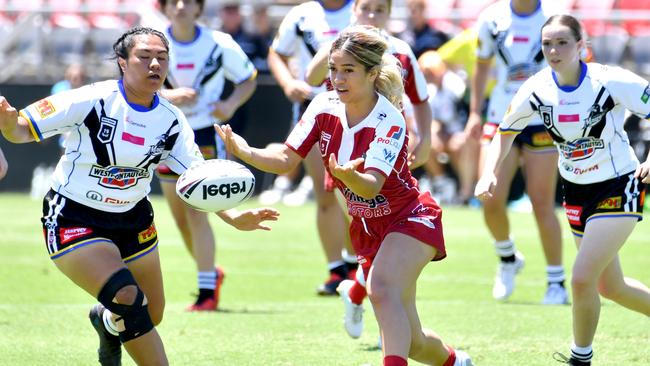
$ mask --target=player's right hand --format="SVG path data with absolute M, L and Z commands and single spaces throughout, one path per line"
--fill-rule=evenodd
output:
M 14 107 L 9 104 L 5 97 L 0 96 L 0 130 L 4 130 L 8 128 L 13 128 L 17 123 L 18 112 Z
M 215 130 L 220 137 L 224 142 L 227 151 L 241 159 L 245 161 L 250 163 L 250 159 L 247 158 L 252 157 L 252 150 L 244 138 L 240 136 L 233 132 L 231 126 L 228 124 L 221 125 L 215 124 L 214 126 Z
M 283 90 L 287 98 L 293 102 L 301 103 L 305 100 L 310 98 L 312 93 L 311 86 L 304 81 L 296 79 L 294 79 L 287 83 Z
M 474 195 L 481 201 L 485 201 L 492 197 L 495 187 L 497 183 L 497 178 L 493 173 L 485 172 L 481 177 L 477 183 L 475 188 Z
M 470 113 L 465 127 L 465 134 L 469 137 L 467 138 L 472 138 L 478 140 L 481 138 L 482 132 L 482 119 L 480 115 L 476 113 Z

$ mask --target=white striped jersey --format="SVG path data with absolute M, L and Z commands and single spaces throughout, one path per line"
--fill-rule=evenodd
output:
M 292 8 L 283 19 L 271 46 L 277 53 L 284 57 L 297 57 L 297 78 L 304 81 L 307 66 L 321 46 L 336 39 L 339 33 L 351 23 L 353 0 L 347 0 L 344 6 L 336 10 L 325 10 L 319 1 L 309 1 L 298 5 Z M 314 95 L 325 90 L 325 86 L 313 87 Z
M 501 133 L 519 133 L 533 118 L 540 118 L 556 144 L 559 154 L 559 171 L 563 178 L 577 184 L 587 184 L 615 178 L 635 170 L 639 163 L 630 145 L 628 136 L 624 129 L 625 114 L 626 110 L 646 118 L 650 117 L 650 85 L 647 80 L 625 69 L 593 63 L 581 63 L 581 73 L 578 85 L 572 87 L 558 86 L 554 72 L 548 67 L 539 72 L 524 83 L 515 96 L 499 128 Z
M 541 28 L 545 21 L 551 16 L 560 12 L 553 0 L 540 1 L 538 8 L 532 14 L 526 15 L 517 14 L 512 8 L 510 0 L 502 0 L 491 5 L 481 13 L 476 25 L 478 32 L 478 40 L 477 55 L 479 59 L 489 59 L 496 55 L 497 83 L 495 89 L 502 89 L 508 93 L 514 94 L 523 82 L 546 65 L 541 48 Z
M 170 51 L 169 72 L 165 84 L 166 88 L 191 87 L 199 93 L 195 104 L 178 106 L 185 114 L 188 121 L 194 130 L 211 126 L 222 121 L 211 115 L 211 104 L 221 100 L 226 78 L 236 85 L 256 76 L 256 69 L 241 48 L 229 34 L 197 26 L 195 39 L 189 42 L 181 42 L 174 39 L 169 26 L 166 30 L 166 35 L 170 41 Z
M 125 212 L 149 194 L 151 182 L 156 166 L 163 161 L 176 173 L 181 174 L 194 162 L 203 159 L 194 141 L 193 132 L 181 111 L 163 98 L 156 96 L 150 108 L 128 103 L 121 80 L 109 80 L 60 93 L 35 102 L 19 112 L 28 121 L 33 135 L 36 141 L 67 132 L 65 140 L 65 152 L 59 161 L 51 181 L 53 190 L 81 204 L 106 212 Z

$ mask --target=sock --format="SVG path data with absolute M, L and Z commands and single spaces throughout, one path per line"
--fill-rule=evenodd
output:
M 214 269 L 213 271 L 202 271 L 198 272 L 198 280 L 199 296 L 196 302 L 201 302 L 209 298 L 214 296 L 214 290 L 216 286 L 217 280 L 217 273 Z
M 343 260 L 336 260 L 338 261 L 330 262 L 328 265 L 329 270 L 330 274 L 334 274 L 344 279 L 347 277 L 347 273 L 345 263 Z
M 346 276 L 350 279 L 354 279 L 353 275 L 356 271 L 358 267 L 358 263 L 356 255 L 351 254 L 345 249 L 343 249 L 342 252 L 343 261 L 344 261 L 346 269 L 348 275 Z
M 350 289 L 348 294 L 352 303 L 360 306 L 367 295 L 367 292 L 364 286 L 363 286 L 356 281 L 355 281 L 351 288 Z
M 499 256 L 502 262 L 515 262 L 515 254 L 516 250 L 514 242 L 510 239 L 500 241 L 496 241 L 494 243 L 497 255 Z
M 547 280 L 549 285 L 554 284 L 558 284 L 564 288 L 565 275 L 564 270 L 562 266 L 550 265 L 546 267 L 547 276 Z
M 449 352 L 449 356 L 448 358 L 443 365 L 444 366 L 453 366 L 456 360 L 456 356 L 455 351 L 452 347 L 448 346 L 446 346 L 446 347 Z
M 117 327 L 117 326 L 114 322 L 111 316 L 113 314 L 107 309 L 105 309 L 102 316 L 103 320 L 104 328 L 111 334 L 118 337 L 119 333 Z
M 386 366 L 406 366 L 408 365 L 407 360 L 399 356 L 393 355 L 389 355 L 384 357 L 383 365 Z
M 580 347 L 573 343 L 571 347 L 571 358 L 578 361 L 588 364 L 590 363 L 593 355 L 592 347 L 591 345 L 584 347 Z
M 278 175 L 274 181 L 273 186 L 274 189 L 283 190 L 287 190 L 291 187 L 291 182 L 288 177 L 282 175 Z

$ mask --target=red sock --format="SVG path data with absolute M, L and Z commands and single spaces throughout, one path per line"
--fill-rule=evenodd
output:
M 394 355 L 384 356 L 383 366 L 406 366 L 408 365 L 407 360 L 399 356 Z
M 355 281 L 349 291 L 349 296 L 352 303 L 358 305 L 362 304 L 363 301 L 367 295 L 367 292 L 365 288 L 356 281 Z
M 453 348 L 449 346 L 447 346 L 447 348 L 449 352 L 449 357 L 445 363 L 444 362 L 443 366 L 453 366 L 456 360 L 456 356 L 455 352 Z

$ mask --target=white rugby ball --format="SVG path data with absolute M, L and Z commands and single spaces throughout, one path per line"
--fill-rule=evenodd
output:
M 220 159 L 210 159 L 192 164 L 178 179 L 176 185 L 176 193 L 186 203 L 197 210 L 209 212 L 215 212 L 236 207 L 250 197 L 254 190 L 255 178 L 251 171 L 241 164 L 233 161 Z

